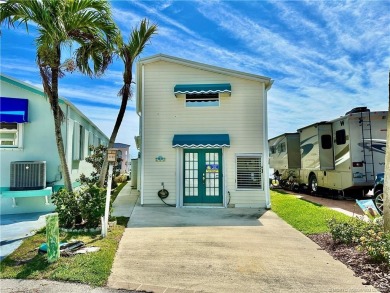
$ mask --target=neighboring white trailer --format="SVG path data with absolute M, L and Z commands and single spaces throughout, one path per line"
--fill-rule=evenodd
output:
M 311 192 L 316 193 L 319 188 L 325 188 L 343 193 L 348 192 L 352 195 L 358 196 L 367 193 L 374 185 L 375 174 L 384 172 L 387 125 L 387 111 L 371 112 L 366 107 L 354 108 L 354 109 L 337 119 L 317 123 L 298 129 L 300 140 L 300 152 L 301 164 L 299 172 L 295 172 L 299 184 L 308 187 Z M 270 168 L 276 168 L 270 159 Z

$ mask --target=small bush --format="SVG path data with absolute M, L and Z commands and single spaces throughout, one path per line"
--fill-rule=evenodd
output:
M 52 196 L 52 200 L 56 207 L 55 211 L 59 214 L 59 226 L 65 228 L 71 228 L 78 224 L 84 223 L 85 227 L 90 228 L 96 228 L 100 223 L 100 218 L 104 215 L 106 194 L 105 190 L 93 185 L 88 185 L 75 192 L 69 192 L 65 189 L 61 189 Z
M 127 181 L 127 175 L 123 174 L 122 174 L 118 176 L 116 176 L 114 181 L 118 184 L 122 183 Z
M 339 221 L 333 218 L 328 221 L 328 226 L 333 239 L 337 243 L 342 243 L 347 244 L 358 243 L 359 239 L 367 228 L 367 223 L 357 218 L 352 218 L 348 221 Z
M 65 189 L 61 189 L 52 195 L 52 201 L 56 206 L 55 210 L 58 214 L 59 218 L 59 223 L 60 227 L 69 228 L 73 227 L 78 221 L 77 219 L 80 217 L 81 213 L 80 201 L 80 197 L 78 193 L 70 192 Z
M 106 194 L 105 190 L 94 185 L 82 189 L 79 193 L 80 197 L 80 204 L 81 214 L 87 228 L 93 228 L 98 226 L 100 222 L 100 218 L 104 215 L 105 209 L 105 204 Z
M 355 244 L 359 250 L 365 252 L 375 261 L 384 262 L 390 265 L 390 233 L 384 233 L 383 221 L 380 219 L 373 222 L 365 222 L 356 218 L 352 218 L 349 222 L 340 222 L 334 219 L 329 220 L 328 223 L 333 240 L 337 243 Z

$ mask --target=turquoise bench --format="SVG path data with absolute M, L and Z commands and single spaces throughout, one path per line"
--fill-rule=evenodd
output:
M 50 204 L 48 198 L 48 197 L 52 195 L 52 187 L 46 187 L 45 189 L 37 190 L 32 190 L 14 191 L 8 190 L 4 191 L 1 191 L 1 197 L 4 198 L 12 198 L 13 203 L 12 207 L 17 207 L 16 198 L 20 198 L 41 197 L 45 197 L 45 204 L 48 205 Z

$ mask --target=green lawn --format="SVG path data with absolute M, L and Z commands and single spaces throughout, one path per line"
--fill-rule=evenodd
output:
M 351 219 L 350 217 L 341 213 L 315 203 L 312 203 L 289 194 L 282 191 L 271 190 L 271 200 L 272 210 L 280 217 L 296 229 L 305 234 L 315 234 L 329 232 L 329 229 L 327 225 L 327 220 L 334 218 L 343 221 L 347 221 Z
M 124 217 L 117 217 L 118 223 L 116 227 L 110 228 L 107 238 L 101 238 L 100 234 L 83 233 L 85 234 L 68 233 L 60 232 L 60 241 L 65 242 L 72 240 L 81 240 L 88 246 L 96 246 L 101 248 L 98 252 L 77 255 L 69 257 L 62 257 L 56 262 L 49 265 L 45 254 L 38 254 L 37 249 L 43 242 L 46 242 L 45 229 L 43 229 L 31 237 L 27 238 L 17 250 L 6 258 L 0 264 L 0 278 L 27 279 L 47 279 L 61 281 L 67 281 L 84 283 L 95 286 L 104 286 L 108 279 L 116 251 L 120 240 L 129 219 Z

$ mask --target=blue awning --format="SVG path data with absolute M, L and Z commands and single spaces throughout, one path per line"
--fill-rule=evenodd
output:
M 179 84 L 174 87 L 174 93 L 176 96 L 180 94 L 205 94 L 226 93 L 231 93 L 231 86 L 228 82 L 224 84 Z
M 4 97 L 0 97 L 0 123 L 23 123 L 28 122 L 28 99 L 10 98 Z
M 173 147 L 192 148 L 213 148 L 230 147 L 230 138 L 228 134 L 188 134 L 186 135 L 174 135 L 172 145 Z

